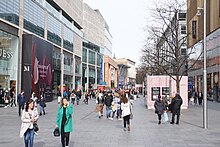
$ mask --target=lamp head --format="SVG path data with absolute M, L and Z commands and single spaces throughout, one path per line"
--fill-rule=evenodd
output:
M 201 13 L 199 9 L 197 9 L 197 13 L 196 14 L 198 17 L 201 16 Z

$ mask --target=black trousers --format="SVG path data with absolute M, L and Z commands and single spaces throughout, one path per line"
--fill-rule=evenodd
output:
M 130 115 L 127 115 L 123 117 L 124 124 L 124 128 L 126 128 L 126 124 L 130 125 Z
M 172 113 L 172 119 L 171 123 L 174 123 L 175 121 L 175 115 L 177 115 L 177 118 L 176 123 L 179 124 L 180 112 L 180 110 L 177 111 Z
M 61 125 L 61 139 L 62 147 L 65 147 L 69 145 L 69 140 L 70 132 L 64 132 L 64 125 Z
M 158 120 L 161 121 L 161 115 L 163 114 L 158 114 Z
M 18 112 L 19 116 L 21 116 L 21 110 L 25 109 L 24 108 L 24 104 L 17 104 L 19 105 Z
M 16 102 L 15 99 L 12 99 L 11 101 L 11 105 L 10 105 L 12 108 L 13 104 L 16 106 Z

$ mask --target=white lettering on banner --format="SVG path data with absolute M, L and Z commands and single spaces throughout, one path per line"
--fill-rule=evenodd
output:
M 0 48 L 0 58 L 3 57 L 1 58 L 9 59 L 13 57 L 13 53 L 10 51 L 3 48 Z
M 25 66 L 24 64 L 24 72 L 30 71 L 30 66 Z
M 41 78 L 46 78 L 49 64 L 48 66 L 38 64 L 40 65 L 38 65 L 39 73 Z

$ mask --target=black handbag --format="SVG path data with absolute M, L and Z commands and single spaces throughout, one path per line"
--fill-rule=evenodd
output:
M 35 132 L 39 131 L 39 128 L 37 123 L 34 123 L 33 126 L 33 128 Z
M 53 132 L 53 135 L 56 137 L 60 136 L 59 128 L 57 127 L 56 127 Z

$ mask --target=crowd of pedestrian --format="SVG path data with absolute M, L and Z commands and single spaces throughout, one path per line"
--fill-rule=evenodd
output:
M 198 92 L 194 90 L 189 90 L 188 93 L 188 101 L 189 105 L 196 105 L 197 104 L 202 105 L 203 97 L 203 93 L 200 91 Z
M 131 99 L 134 99 L 134 97 L 131 91 L 118 89 L 111 89 L 107 90 L 101 90 L 97 91 L 96 96 L 96 109 L 95 109 L 98 114 L 99 119 L 101 119 L 103 116 L 103 110 L 105 106 L 105 110 L 106 114 L 105 115 L 107 119 L 112 120 L 115 118 L 119 120 L 122 120 L 123 118 L 123 127 L 126 132 L 126 130 L 130 131 L 131 127 L 130 123 L 131 115 L 133 116 L 132 111 L 132 106 Z

